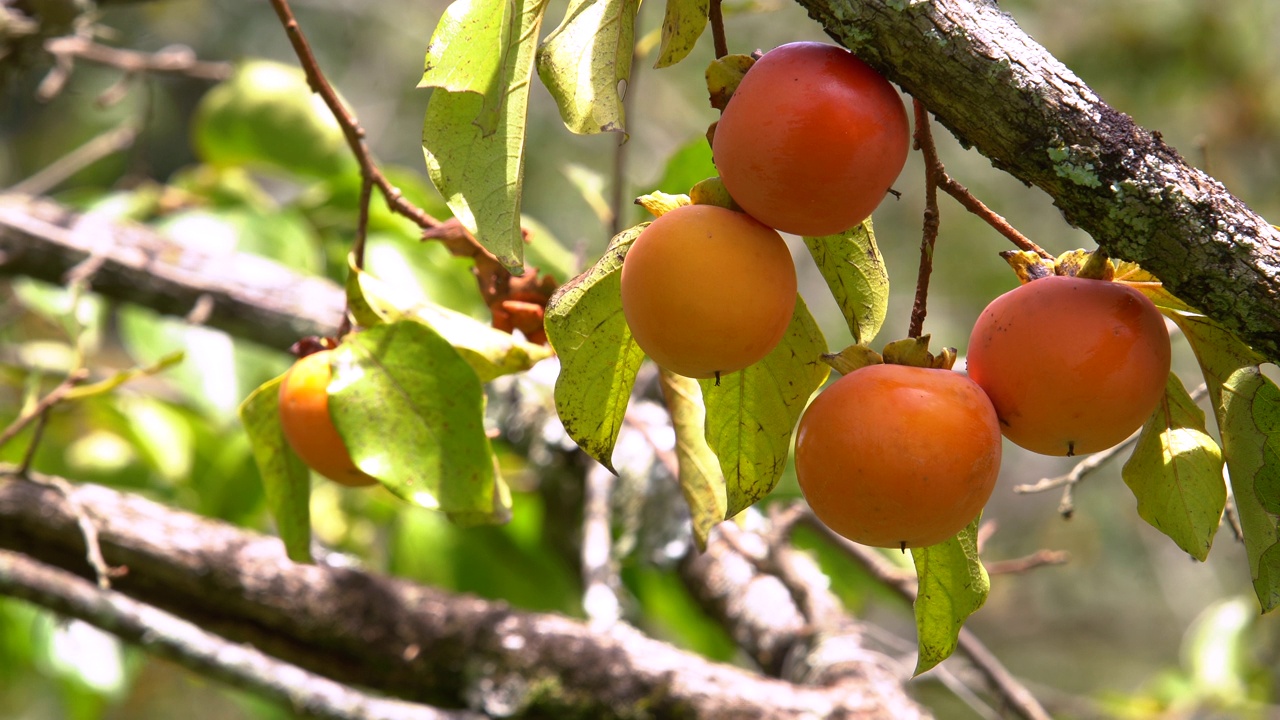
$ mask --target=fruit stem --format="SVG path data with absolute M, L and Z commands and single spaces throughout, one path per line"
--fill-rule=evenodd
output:
M 940 225 L 940 216 L 937 201 L 937 190 L 945 174 L 945 170 L 937 155 L 931 132 L 927 110 L 921 101 L 913 99 L 915 126 L 914 146 L 922 152 L 925 165 L 925 187 L 926 201 L 924 213 L 920 263 L 917 281 L 915 299 L 911 313 L 908 337 L 917 339 L 922 335 L 923 324 L 927 311 L 927 294 L 933 263 L 933 256 Z
M 715 58 L 718 59 L 725 57 L 728 53 L 727 42 L 725 34 L 722 10 L 721 5 L 721 0 L 710 0 L 708 11 L 708 20 L 712 30 Z

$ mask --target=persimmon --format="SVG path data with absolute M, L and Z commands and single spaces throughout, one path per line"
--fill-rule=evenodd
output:
M 951 538 L 977 517 L 993 491 L 1001 462 L 1001 437 L 995 410 L 981 388 L 961 374 L 950 370 L 877 363 L 852 371 L 821 392 L 804 412 L 796 434 L 795 466 L 800 488 L 817 517 L 841 536 L 865 545 L 898 548 L 930 546 Z
M 909 148 L 909 129 L 904 105 L 897 92 L 884 78 L 844 48 L 815 42 L 796 42 L 779 47 L 763 55 L 745 74 L 714 129 L 713 158 L 728 192 L 744 210 L 762 222 L 783 232 L 819 237 L 844 231 L 866 219 L 883 199 L 904 166 Z
M 1170 366 L 1170 342 L 1165 323 L 1153 303 L 1135 289 L 1114 281 L 1050 275 L 1027 283 L 996 298 L 980 315 L 970 337 L 967 359 L 968 374 L 987 392 L 998 414 L 1003 434 L 1017 445 L 1041 454 L 1062 456 L 1096 452 L 1113 446 L 1141 427 L 1163 398 Z
M 738 371 L 764 358 L 780 342 L 793 314 L 798 286 L 792 256 L 780 235 L 747 215 L 712 205 L 686 205 L 664 213 L 642 231 L 625 256 L 621 276 L 621 296 L 625 319 L 637 343 L 660 367 L 687 377 L 708 378 Z
M 329 410 L 328 386 L 331 378 L 330 357 L 331 351 L 323 350 L 298 359 L 286 373 L 280 386 L 279 403 L 279 416 L 284 435 L 290 446 L 306 465 L 326 478 L 347 486 L 365 486 L 377 483 L 376 479 L 359 470 L 352 459 L 344 442 L 334 425 Z

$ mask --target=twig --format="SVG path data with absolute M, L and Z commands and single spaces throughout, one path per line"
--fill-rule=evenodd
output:
M 78 368 L 73 371 L 57 386 L 42 398 L 27 412 L 16 419 L 0 433 L 0 447 L 4 446 L 29 425 L 43 415 L 56 404 L 76 385 L 88 377 L 88 370 L 84 368 Z
M 617 622 L 620 616 L 620 604 L 617 591 L 619 582 L 613 556 L 613 541 L 611 520 L 611 501 L 615 477 L 609 470 L 599 463 L 592 463 L 586 473 L 584 487 L 582 540 L 580 557 L 584 589 L 583 608 L 590 622 L 597 627 L 607 627 Z
M 51 567 L 17 553 L 0 549 L 0 594 L 13 596 L 89 623 L 195 672 L 256 693 L 306 716 L 339 720 L 478 720 L 479 715 L 461 711 L 446 711 L 396 700 L 374 697 L 269 656 L 248 645 L 232 643 L 185 620 L 116 592 L 96 586 L 69 572 Z
M 28 195 L 44 195 L 80 171 L 104 158 L 128 148 L 135 142 L 138 132 L 132 122 L 126 122 L 97 136 L 53 162 L 39 171 L 9 188 L 9 192 Z
M 710 0 L 708 10 L 708 19 L 712 32 L 715 56 L 717 59 L 725 57 L 728 53 L 727 43 L 724 26 L 721 0 Z
M 1140 428 L 1119 444 L 1108 449 L 1089 456 L 1077 463 L 1069 472 L 1055 477 L 1043 478 L 1036 483 L 1016 485 L 1013 489 L 1015 493 L 1026 494 L 1043 492 L 1062 487 L 1063 492 L 1058 511 L 1064 518 L 1070 518 L 1074 511 L 1074 489 L 1082 480 L 1112 459 L 1134 445 L 1142 433 Z M 1203 383 L 1189 394 L 1192 400 L 1197 402 L 1207 395 L 1207 385 Z
M 345 107 L 332 86 L 319 67 L 318 62 L 289 5 L 287 0 L 271 0 L 271 4 L 283 26 L 305 73 L 310 87 L 323 99 L 341 128 L 348 145 L 360 166 L 362 175 L 378 187 L 391 210 L 411 220 L 424 229 L 436 228 L 442 224 L 434 218 L 405 198 L 399 189 L 390 183 L 377 166 L 365 140 L 365 133 L 354 114 Z
M 178 45 L 164 48 L 154 53 L 112 47 L 100 44 L 87 37 L 74 35 L 48 39 L 44 45 L 45 50 L 57 58 L 86 61 L 119 69 L 129 74 L 151 73 L 180 75 L 196 79 L 216 82 L 229 78 L 234 70 L 231 63 L 199 60 L 189 47 Z
M 922 152 L 925 165 L 925 188 L 926 202 L 923 217 L 921 252 L 914 302 L 910 318 L 908 337 L 917 339 L 921 336 L 927 309 L 927 294 L 933 263 L 933 256 L 940 225 L 940 218 L 937 200 L 937 188 L 946 171 L 938 157 L 932 136 L 927 110 L 919 100 L 913 100 L 915 127 L 914 147 Z
M 1024 557 L 986 563 L 986 567 L 989 575 L 1012 574 L 1021 574 L 1040 567 L 1066 564 L 1070 559 L 1070 555 L 1065 551 L 1042 549 Z
M 31 474 L 26 466 L 12 471 L 0 466 L 0 477 L 8 477 L 15 480 L 30 482 L 53 489 L 65 499 L 75 520 L 85 545 L 85 558 L 94 572 L 96 583 L 99 588 L 106 590 L 110 588 L 110 578 L 127 574 L 127 568 L 114 568 L 107 563 L 102 552 L 97 525 L 84 506 L 76 496 L 76 488 L 69 482 L 61 477 Z
M 1051 720 L 1050 716 L 1025 686 L 1007 670 L 995 655 L 967 628 L 961 628 L 958 638 L 958 648 L 981 673 L 996 693 L 1014 710 L 1026 720 Z M 913 574 L 895 567 L 874 550 L 854 543 L 839 535 L 825 526 L 811 512 L 803 518 L 806 523 L 860 564 L 881 583 L 897 591 L 902 597 L 910 602 L 916 601 L 917 584 Z
M 1039 246 L 1014 228 L 1005 218 L 992 210 L 979 200 L 963 185 L 944 173 L 939 184 L 939 188 L 955 199 L 966 209 L 983 220 L 990 226 L 1009 240 L 1020 250 L 1033 252 L 1046 259 L 1053 259 L 1053 255 Z
M 940 188 L 955 199 L 967 210 L 980 218 L 1021 250 L 1034 252 L 1047 260 L 1054 257 L 1010 225 L 1007 220 L 981 202 L 966 188 L 947 174 L 938 156 L 932 138 L 928 110 L 919 99 L 913 99 L 915 130 L 915 145 L 924 155 L 926 175 L 926 189 L 925 236 L 928 241 L 930 217 L 929 208 L 933 209 L 933 235 L 936 240 L 937 222 L 936 188 Z M 930 260 L 932 247 L 930 244 Z

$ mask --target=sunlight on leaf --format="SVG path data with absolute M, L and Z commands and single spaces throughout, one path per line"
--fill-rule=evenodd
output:
M 378 326 L 350 336 L 332 353 L 333 376 L 329 386 L 331 416 L 357 465 L 399 497 L 424 507 L 441 510 L 458 523 L 504 522 L 509 516 L 509 496 L 496 472 L 494 456 L 484 426 L 485 397 L 478 376 L 446 340 L 421 322 L 406 320 Z
M 708 443 L 718 457 L 727 486 L 727 517 L 732 517 L 766 496 L 777 484 L 788 460 L 792 431 L 812 395 L 826 380 L 830 368 L 820 359 L 827 349 L 826 341 L 802 299 L 798 297 L 792 319 L 780 344 L 764 359 L 744 370 L 723 376 L 718 385 L 711 379 L 699 381 L 707 413 L 706 434 Z
M 639 0 L 571 0 L 562 23 L 549 34 L 537 51 L 537 65 L 540 78 L 555 100 L 566 128 L 577 134 L 594 134 L 604 132 L 625 132 L 623 97 L 630 78 L 634 40 L 634 23 Z
M 1269 611 L 1280 605 L 1280 530 L 1280 517 L 1269 511 L 1258 490 L 1277 487 L 1280 470 L 1280 390 L 1259 368 L 1265 359 L 1212 319 L 1192 312 L 1162 309 L 1178 325 L 1190 343 L 1204 374 L 1222 438 L 1222 451 L 1229 473 L 1232 493 L 1243 532 L 1254 588 L 1264 611 Z
M 716 456 L 707 443 L 705 435 L 706 410 L 702 401 L 701 390 L 697 381 L 662 369 L 660 382 L 666 404 L 671 415 L 676 437 L 676 451 L 679 464 L 679 480 L 683 494 L 691 510 L 694 536 L 700 550 L 704 550 L 711 527 L 726 519 L 727 502 L 725 482 Z
M 253 453 L 262 478 L 268 509 L 275 521 L 278 532 L 285 546 L 288 557 L 296 562 L 310 563 L 310 471 L 288 445 L 279 421 L 279 394 L 282 377 L 277 377 L 256 389 L 240 406 L 239 415 L 249 437 Z
M 1131 456 L 1122 468 L 1122 477 L 1136 497 L 1139 516 L 1168 536 L 1183 550 L 1202 561 L 1207 558 L 1226 503 L 1226 489 L 1222 471 L 1223 459 L 1217 443 L 1205 432 L 1205 415 L 1186 391 L 1177 375 L 1169 374 L 1164 400 L 1144 426 Z
M 458 0 L 449 8 L 432 36 L 420 87 L 434 87 L 423 125 L 423 146 L 429 174 L 457 218 L 498 260 L 518 274 L 523 266 L 523 241 L 520 231 L 520 201 L 523 183 L 527 105 L 537 39 L 546 1 Z
M 424 323 L 450 343 L 484 383 L 503 375 L 526 371 L 539 361 L 552 356 L 551 350 L 545 346 L 520 340 L 511 334 L 494 328 L 469 316 L 435 304 L 419 301 L 368 273 L 355 268 L 349 259 L 347 290 L 348 305 L 359 324 L 366 327 L 412 318 Z
M 691 52 L 707 25 L 710 2 L 706 0 L 667 0 L 664 19 L 661 28 L 661 42 L 658 60 L 655 64 L 654 68 L 663 68 L 671 66 L 681 61 Z
M 917 572 L 919 587 L 914 605 L 919 647 L 919 656 L 913 676 L 917 676 L 935 666 L 954 652 L 964 621 L 984 604 L 990 589 L 989 577 L 979 557 L 976 544 L 979 516 L 955 537 L 943 543 L 923 548 L 912 548 L 911 554 Z
M 805 237 L 804 241 L 840 308 L 852 333 L 855 343 L 868 344 L 878 332 L 887 314 L 889 291 L 889 282 L 884 262 L 876 243 L 871 221 L 867 219 L 859 225 L 841 234 L 822 237 Z
M 563 285 L 549 301 L 545 319 L 547 335 L 562 362 L 555 388 L 556 408 L 567 433 L 583 450 L 613 472 L 612 453 L 621 427 L 637 372 L 645 356 L 632 337 L 623 314 L 621 302 L 621 269 L 626 252 L 646 225 L 640 225 L 619 234 L 598 262 L 585 273 Z

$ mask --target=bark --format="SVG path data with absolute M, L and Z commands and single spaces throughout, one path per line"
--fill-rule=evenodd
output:
M 334 334 L 342 318 L 344 299 L 341 289 L 328 280 L 300 275 L 286 267 L 259 256 L 179 244 L 146 227 L 73 211 L 49 199 L 0 195 L 0 274 L 24 275 L 56 284 L 64 284 L 70 275 L 84 276 L 95 293 L 145 306 L 160 313 L 179 316 L 197 315 L 196 320 L 236 336 L 283 350 L 303 336 Z
M 992 2 L 972 0 L 797 0 L 836 39 L 924 104 L 966 145 L 972 145 L 1001 169 L 1049 194 L 1068 221 L 1088 232 L 1113 257 L 1135 261 L 1159 277 L 1170 291 L 1223 324 L 1272 361 L 1280 358 L 1280 233 L 1205 173 L 1191 166 L 1159 136 L 1105 103 L 1096 93 L 1018 27 L 1015 21 Z
M 12 478 L 0 481 L 0 546 L 84 575 L 90 572 L 76 515 L 77 505 L 95 522 L 105 562 L 128 570 L 112 582 L 116 591 L 164 610 L 233 641 L 247 643 L 308 670 L 341 682 L 447 708 L 465 707 L 495 715 L 518 717 L 733 718 L 913 718 L 921 713 L 879 655 L 866 651 L 855 674 L 847 666 L 826 686 L 801 686 L 712 662 L 647 637 L 623 624 L 603 631 L 566 617 L 515 610 L 504 604 L 446 592 L 338 565 L 296 565 L 286 559 L 279 541 L 97 486 L 77 486 L 71 499 L 51 486 Z

